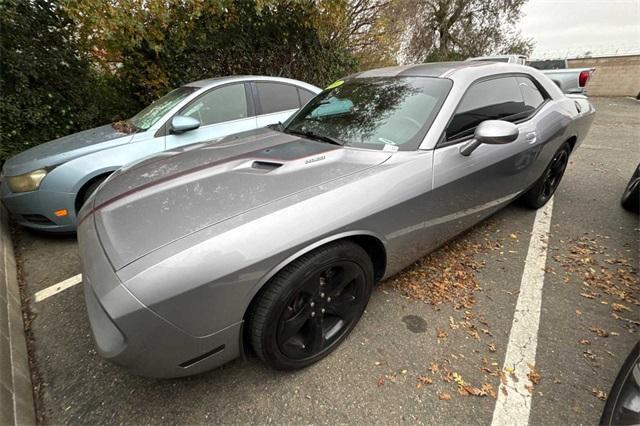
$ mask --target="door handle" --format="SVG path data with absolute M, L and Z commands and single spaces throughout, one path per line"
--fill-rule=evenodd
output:
M 526 141 L 530 144 L 532 144 L 536 142 L 537 138 L 536 132 L 528 132 L 525 137 Z

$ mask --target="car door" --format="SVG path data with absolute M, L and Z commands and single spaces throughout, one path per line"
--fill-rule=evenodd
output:
M 241 82 L 215 87 L 193 100 L 178 112 L 177 115 L 189 116 L 198 119 L 201 124 L 199 128 L 179 134 L 171 134 L 168 130 L 165 138 L 166 150 L 185 145 L 215 139 L 228 135 L 257 128 L 257 121 L 254 111 L 253 102 L 246 84 Z
M 441 224 L 448 228 L 445 237 L 450 237 L 474 224 L 516 197 L 534 181 L 535 165 L 541 146 L 535 130 L 535 112 L 544 102 L 543 98 L 535 108 L 525 102 L 517 75 L 506 75 L 478 81 L 471 85 L 461 100 L 442 137 L 434 152 L 433 175 L 433 201 L 437 206 Z M 468 156 L 461 155 L 459 151 L 462 146 L 472 139 L 476 127 L 483 121 L 497 119 L 513 122 L 519 127 L 519 136 L 515 141 L 502 145 L 482 144 Z
M 254 97 L 256 101 L 256 108 L 258 112 L 257 121 L 257 127 L 263 127 L 272 124 L 285 121 L 304 104 L 315 95 L 307 90 L 289 84 L 277 82 L 262 81 L 258 81 L 251 84 L 254 91 Z

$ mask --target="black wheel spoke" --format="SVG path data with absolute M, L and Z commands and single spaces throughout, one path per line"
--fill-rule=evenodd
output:
M 285 320 L 281 323 L 280 330 L 280 341 L 284 343 L 288 342 L 291 338 L 298 334 L 307 321 L 310 319 L 310 311 L 307 307 L 303 307 L 300 311 L 296 313 L 290 318 Z
M 352 267 L 348 268 L 341 268 L 338 273 L 330 278 L 327 292 L 329 296 L 334 297 L 334 298 L 341 294 L 345 288 L 350 284 L 358 277 L 360 273 L 356 267 Z
M 309 345 L 310 349 L 314 354 L 322 350 L 325 344 L 325 339 L 323 327 L 323 320 L 322 316 L 315 316 L 309 323 L 309 332 L 310 336 Z
M 356 301 L 355 297 L 349 294 L 345 294 L 337 297 L 337 298 L 329 303 L 326 308 L 325 314 L 339 317 L 342 320 L 346 322 L 350 321 L 356 313 Z

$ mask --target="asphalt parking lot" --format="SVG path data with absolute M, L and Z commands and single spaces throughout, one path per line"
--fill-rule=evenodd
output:
M 500 383 L 524 382 L 531 398 L 521 403 L 530 405 L 529 424 L 593 424 L 598 421 L 606 395 L 622 362 L 640 336 L 640 284 L 637 276 L 639 229 L 638 216 L 622 210 L 618 198 L 640 159 L 640 103 L 630 99 L 594 98 L 597 116 L 587 139 L 573 157 L 546 217 L 550 219 L 539 320 L 534 336 L 535 363 L 527 366 L 528 374 L 520 377 L 505 363 L 516 306 L 526 270 L 536 212 L 511 205 L 399 275 L 377 287 L 362 322 L 336 352 L 311 368 L 293 373 L 271 371 L 252 356 L 196 377 L 171 380 L 153 380 L 134 376 L 100 359 L 93 347 L 80 284 L 35 303 L 35 293 L 80 273 L 76 237 L 49 236 L 18 229 L 15 233 L 16 251 L 22 287 L 32 317 L 27 323 L 32 361 L 35 370 L 39 420 L 52 424 L 151 423 L 441 423 L 490 424 L 497 404 L 512 391 Z

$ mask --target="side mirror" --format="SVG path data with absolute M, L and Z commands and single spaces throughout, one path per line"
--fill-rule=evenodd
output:
M 187 116 L 176 115 L 172 119 L 170 123 L 170 128 L 169 130 L 171 134 L 180 134 L 192 130 L 199 128 L 201 124 L 199 120 L 195 118 Z
M 504 144 L 512 142 L 518 138 L 519 130 L 517 126 L 513 123 L 501 120 L 488 120 L 481 123 L 477 127 L 474 134 L 474 138 L 460 148 L 460 153 L 465 156 L 469 156 L 474 150 L 482 144 Z

